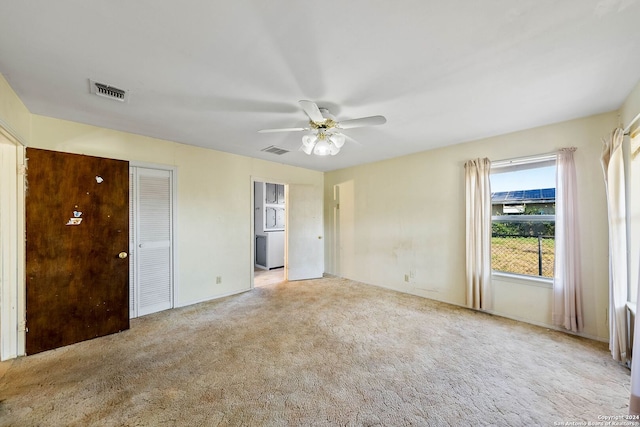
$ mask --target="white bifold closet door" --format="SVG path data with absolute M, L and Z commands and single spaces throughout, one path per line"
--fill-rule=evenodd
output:
M 137 167 L 131 167 L 130 182 L 130 317 L 136 317 L 168 309 L 173 307 L 173 182 L 172 171 Z

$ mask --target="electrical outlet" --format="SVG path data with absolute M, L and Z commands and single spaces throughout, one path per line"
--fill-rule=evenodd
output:
M 222 282 L 222 278 L 221 276 L 217 276 L 216 279 L 216 284 L 221 284 Z
M 404 280 L 405 282 L 409 282 L 409 275 L 407 274 L 404 275 Z

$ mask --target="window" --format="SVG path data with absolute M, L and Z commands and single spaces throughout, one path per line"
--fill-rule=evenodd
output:
M 492 231 L 491 252 L 492 270 L 513 274 L 552 278 L 554 274 L 555 218 L 555 172 L 556 155 L 548 155 L 493 163 L 491 169 L 492 211 Z

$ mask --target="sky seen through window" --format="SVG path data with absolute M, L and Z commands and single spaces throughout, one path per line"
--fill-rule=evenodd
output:
M 529 169 L 503 173 L 493 173 L 490 178 L 491 182 L 491 192 L 499 192 L 521 190 L 527 190 L 547 188 L 555 188 L 555 166 L 545 166 L 547 167 Z

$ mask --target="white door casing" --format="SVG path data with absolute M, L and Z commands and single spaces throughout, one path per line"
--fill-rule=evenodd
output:
M 0 125 L 0 360 L 4 361 L 24 354 L 25 336 L 24 250 L 24 193 L 25 155 L 24 146 L 14 139 Z
M 17 189 L 16 182 L 17 177 L 16 152 L 16 147 L 3 139 L 0 134 L 0 168 L 2 172 L 0 178 L 0 300 L 9 304 L 4 304 L 0 313 L 0 324 L 2 328 L 2 338 L 0 342 L 0 351 L 2 360 L 16 357 L 17 329 L 17 300 L 16 296 L 17 270 L 17 236 L 15 232 L 17 223 L 16 212 Z

